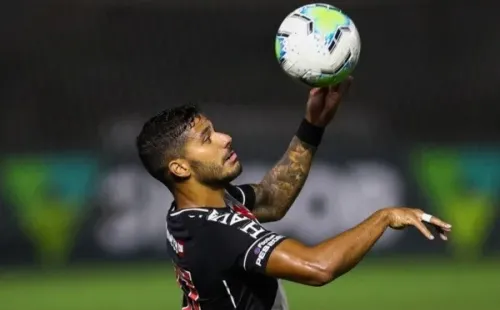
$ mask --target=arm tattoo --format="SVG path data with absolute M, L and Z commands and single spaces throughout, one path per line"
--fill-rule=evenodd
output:
M 305 143 L 296 137 L 294 137 L 291 142 L 288 149 L 281 160 L 266 174 L 260 184 L 252 185 L 256 194 L 256 205 L 253 212 L 260 221 L 264 222 L 277 220 L 283 217 L 291 206 L 300 192 L 308 176 L 316 148 Z

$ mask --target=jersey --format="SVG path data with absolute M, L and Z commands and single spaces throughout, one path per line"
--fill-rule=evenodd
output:
M 283 290 L 278 280 L 264 274 L 270 254 L 286 238 L 263 227 L 252 213 L 255 202 L 255 193 L 250 185 L 229 186 L 226 191 L 224 208 L 203 207 L 177 210 L 174 202 L 167 215 L 167 251 L 173 262 L 177 281 L 183 293 L 182 302 L 182 310 L 288 310 Z

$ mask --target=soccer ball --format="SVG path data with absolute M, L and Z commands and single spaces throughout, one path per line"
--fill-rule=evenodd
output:
M 334 85 L 341 82 L 349 76 L 357 64 L 360 55 L 361 45 L 359 34 L 355 25 L 351 19 L 337 8 L 328 4 L 317 3 L 303 6 L 295 10 L 284 19 L 280 26 L 275 39 L 275 53 L 282 69 L 290 76 L 310 86 L 319 87 Z

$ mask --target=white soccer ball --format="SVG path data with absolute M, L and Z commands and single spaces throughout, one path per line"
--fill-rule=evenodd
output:
M 357 65 L 361 48 L 360 36 L 354 22 L 337 8 L 328 4 L 317 3 L 303 6 L 290 13 L 282 22 L 276 35 L 275 46 L 276 56 L 281 66 L 286 73 L 310 86 L 321 87 L 337 84 L 347 78 Z

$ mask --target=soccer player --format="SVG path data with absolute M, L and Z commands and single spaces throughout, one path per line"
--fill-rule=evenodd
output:
M 261 223 L 279 220 L 284 217 L 305 183 L 316 150 L 320 143 L 325 127 L 332 119 L 351 82 L 351 77 L 339 85 L 327 88 L 314 88 L 310 91 L 305 116 L 282 159 L 268 172 L 259 184 L 230 185 L 232 181 L 242 172 L 242 167 L 232 146 L 230 136 L 217 130 L 207 117 L 192 106 L 182 106 L 166 110 L 147 121 L 137 139 L 137 148 L 143 165 L 150 174 L 165 185 L 173 194 L 174 200 L 167 214 L 167 250 L 174 264 L 177 280 L 183 291 L 182 310 L 223 310 L 236 309 L 255 310 L 288 309 L 278 278 L 313 286 L 322 286 L 346 273 L 358 263 L 380 237 L 387 228 L 401 229 L 407 226 L 416 226 L 429 240 L 434 238 L 422 221 L 428 222 L 436 228 L 442 239 L 446 239 L 445 232 L 450 231 L 450 225 L 417 209 L 403 208 L 387 208 L 377 211 L 357 226 L 315 246 L 308 246 L 264 228 Z

